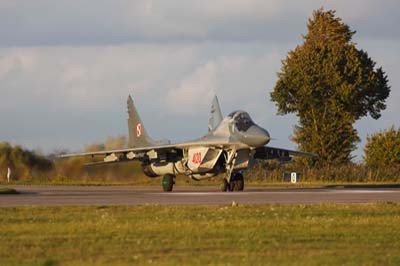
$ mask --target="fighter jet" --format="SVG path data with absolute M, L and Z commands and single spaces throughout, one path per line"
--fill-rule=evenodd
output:
M 244 187 L 243 171 L 256 160 L 278 159 L 284 161 L 289 161 L 294 156 L 316 157 L 316 154 L 266 146 L 271 140 L 269 132 L 255 123 L 247 112 L 239 110 L 232 112 L 223 119 L 217 96 L 214 97 L 211 108 L 211 115 L 208 126 L 208 133 L 200 138 L 190 141 L 172 144 L 167 141 L 155 141 L 149 135 L 138 113 L 131 96 L 127 99 L 128 114 L 129 148 L 123 149 L 63 155 L 60 157 L 85 156 L 104 156 L 102 161 L 91 163 L 89 165 L 116 163 L 136 160 L 140 161 L 144 174 L 150 177 L 163 176 L 162 185 L 164 191 L 172 191 L 177 174 L 183 174 L 197 181 L 223 174 L 223 180 L 222 191 L 242 191 Z

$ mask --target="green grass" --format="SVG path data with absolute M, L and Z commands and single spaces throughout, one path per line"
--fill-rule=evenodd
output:
M 157 205 L 105 207 L 24 207 L 0 209 L 0 265 L 400 265 L 400 204 L 388 203 L 344 205 L 327 204 L 317 205 L 306 205 L 218 206 L 161 206 Z
M 18 190 L 17 192 L 16 190 L 11 188 L 12 189 L 8 188 L 0 188 L 0 195 L 3 194 L 18 194 Z

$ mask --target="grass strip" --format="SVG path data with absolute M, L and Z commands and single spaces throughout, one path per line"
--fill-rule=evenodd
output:
M 0 265 L 312 265 L 400 265 L 400 204 L 390 203 L 374 203 L 368 204 L 275 205 L 247 206 L 163 206 L 159 205 L 96 207 L 30 207 L 0 208 Z

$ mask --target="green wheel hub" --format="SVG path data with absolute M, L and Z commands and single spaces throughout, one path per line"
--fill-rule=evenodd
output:
M 168 192 L 172 191 L 174 183 L 174 176 L 170 174 L 167 174 L 163 176 L 162 184 L 163 188 L 163 190 Z

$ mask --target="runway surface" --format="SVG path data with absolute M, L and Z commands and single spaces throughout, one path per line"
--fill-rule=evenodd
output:
M 265 188 L 251 187 L 247 188 L 242 192 L 220 192 L 218 187 L 175 187 L 173 192 L 163 192 L 161 187 L 113 186 L 95 186 L 91 187 L 75 186 L 7 186 L 14 188 L 20 192 L 20 194 L 12 195 L 0 195 L 0 207 L 25 206 L 41 206 L 94 205 L 138 205 L 149 204 L 176 205 L 186 204 L 209 205 L 222 205 L 231 204 L 233 201 L 239 204 L 264 204 L 269 203 L 290 204 L 295 203 L 299 204 L 332 203 L 363 203 L 381 201 L 400 202 L 400 188 Z

